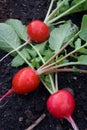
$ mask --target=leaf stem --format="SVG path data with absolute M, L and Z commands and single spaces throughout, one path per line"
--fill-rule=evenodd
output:
M 58 11 L 63 5 L 66 0 L 64 0 L 58 5 L 59 6 L 55 8 L 57 9 L 54 9 L 50 15 L 45 19 L 45 23 L 49 25 L 48 22 L 49 24 L 50 19 L 54 19 L 53 18 L 56 14 Z
M 39 49 L 35 49 L 37 48 L 31 44 L 30 45 L 37 53 L 44 64 L 45 64 L 45 62 L 42 56 L 38 50 Z M 51 74 L 49 74 L 49 77 L 50 79 L 53 92 L 55 92 L 55 89 L 53 80 Z M 41 72 L 37 70 L 38 76 L 39 74 L 40 76 Z M 48 87 L 46 86 L 45 86 L 46 88 Z M 44 85 L 46 85 L 45 83 Z
M 51 83 L 53 93 L 56 92 L 55 87 L 51 74 L 49 74 L 49 76 Z
M 1 62 L 7 57 L 14 52 L 20 49 L 29 43 L 30 43 L 30 39 L 27 40 L 27 41 L 13 50 L 8 53 L 3 57 L 0 59 L 0 63 Z
M 53 91 L 50 89 L 49 88 L 44 81 L 40 78 L 41 81 L 50 94 L 53 94 Z
M 74 53 L 78 51 L 84 47 L 86 47 L 87 45 L 87 43 L 85 43 L 85 44 L 78 48 L 72 51 L 63 57 L 59 60 L 53 63 L 48 65 L 48 66 L 43 67 L 42 70 L 44 69 L 51 68 L 57 68 L 59 66 L 54 66 L 59 63 Z M 67 65 L 71 64 L 69 65 L 77 64 L 81 64 L 78 62 L 74 62 L 76 63 L 72 62 L 70 63 L 66 63 Z M 62 66 L 61 64 L 60 66 Z M 64 67 L 64 64 L 63 65 Z
M 55 68 L 53 69 L 58 68 L 59 68 L 67 66 L 79 65 L 83 65 L 83 63 L 79 62 L 68 62 L 70 63 L 61 64 L 57 66 L 53 66 L 52 68 Z
M 83 0 L 81 1 L 67 10 L 61 14 L 51 20 L 48 21 L 48 25 L 63 17 L 64 16 L 68 15 L 69 13 L 77 7 L 87 1 L 85 0 Z
M 44 23 L 46 23 L 46 19 L 47 20 L 52 8 L 53 4 L 55 0 L 51 0 L 51 2 L 48 10 L 46 16 L 44 20 Z
M 57 23 L 52 23 L 51 26 L 59 25 L 65 23 L 66 21 L 64 19 L 63 21 L 55 22 Z
M 63 51 L 71 42 L 73 42 L 74 39 L 79 35 L 80 31 L 79 32 L 75 34 L 75 36 L 70 39 L 71 40 L 67 42 L 58 52 L 54 55 L 46 62 L 44 62 L 46 63 L 42 65 L 39 69 L 39 70 L 43 68 L 48 65 L 51 61 Z
M 30 62 L 29 63 L 27 59 L 26 61 L 26 59 L 17 49 L 17 52 L 19 55 L 28 65 L 28 67 L 29 65 L 32 69 L 33 67 Z
M 30 45 L 36 52 L 39 56 L 43 63 L 45 63 L 44 59 L 43 58 L 38 50 L 39 49 L 35 49 L 37 48 L 33 45 L 31 43 Z
M 1 59 L 0 60 L 1 63 L 5 58 L 11 54 L 16 51 L 23 60 L 32 68 L 34 67 L 30 64 L 32 63 L 29 63 L 27 59 L 22 55 L 20 51 L 17 51 L 26 45 L 31 42 L 31 39 L 28 39 L 25 43 L 21 45 L 17 48 L 13 48 L 15 49 L 13 50 L 7 54 Z
M 48 69 L 42 72 L 45 73 L 50 73 L 57 72 L 55 73 L 66 72 L 76 72 L 83 73 L 87 73 L 87 70 L 78 69 L 74 70 L 71 68 L 62 68 L 58 69 Z
M 57 92 L 58 90 L 58 74 L 59 73 L 55 72 L 55 86 Z

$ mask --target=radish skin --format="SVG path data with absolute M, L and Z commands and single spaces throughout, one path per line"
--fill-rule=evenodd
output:
M 12 94 L 12 93 L 21 94 L 25 94 L 31 92 L 35 90 L 39 87 L 40 81 L 39 75 L 38 75 L 37 71 L 29 67 L 26 67 L 22 69 L 17 72 L 14 76 L 12 80 L 12 88 L 5 94 L 0 98 L 0 102 L 8 96 Z
M 39 44 L 46 41 L 49 37 L 50 35 L 50 29 L 49 28 L 43 21 L 39 20 L 34 20 L 30 22 L 27 26 L 27 32 L 28 36 L 31 40 L 32 41 L 33 41 L 38 44 Z
M 73 117 L 71 117 L 75 109 L 75 101 L 74 97 L 70 91 L 65 89 L 61 89 L 63 90 L 59 90 L 51 95 L 48 99 L 47 102 L 47 108 L 50 114 L 54 117 L 58 119 L 67 119 L 70 123 L 72 126 L 74 130 L 79 130 L 79 129 L 72 118 Z

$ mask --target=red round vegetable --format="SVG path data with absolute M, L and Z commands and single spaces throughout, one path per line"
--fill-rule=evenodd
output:
M 6 98 L 6 97 L 14 92 L 18 94 L 24 94 L 34 91 L 39 85 L 40 81 L 39 77 L 37 73 L 34 69 L 27 67 L 26 67 L 22 69 L 17 72 L 14 76 L 12 82 L 12 88 L 4 95 L 0 98 L 0 102 L 1 101 Z
M 27 28 L 27 32 L 30 39 L 31 40 L 37 43 L 41 43 L 45 41 L 49 38 L 50 32 L 49 27 L 43 22 L 39 20 L 34 20 L 28 24 Z
M 40 80 L 38 75 L 34 69 L 27 67 L 25 68 L 24 68 L 19 71 L 18 70 L 18 74 L 17 72 L 13 78 L 12 83 L 12 87 L 15 93 L 22 94 L 28 93 L 34 90 L 39 86 Z
M 69 91 L 62 89 L 64 90 L 59 90 L 59 91 L 53 94 L 48 98 L 47 105 L 48 110 L 54 117 L 58 118 L 62 118 L 69 117 L 71 115 L 72 115 L 73 112 L 75 108 L 75 101 L 73 96 Z
M 74 130 L 78 130 L 78 128 L 75 123 L 71 116 L 72 116 L 73 113 L 75 108 L 75 101 L 74 96 L 71 94 L 72 93 L 67 90 L 63 89 L 64 90 L 60 90 L 50 96 L 47 101 L 47 108 L 49 112 L 53 117 L 61 119 L 67 119 L 71 124 L 74 129 Z

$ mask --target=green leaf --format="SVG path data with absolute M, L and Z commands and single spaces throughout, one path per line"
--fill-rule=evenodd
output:
M 59 65 L 64 64 L 69 62 L 68 59 L 66 59 L 62 60 L 62 61 L 57 64 L 61 64 Z M 64 57 L 64 55 L 61 55 L 56 57 L 56 61 L 57 61 Z
M 0 23 L 0 49 L 1 49 L 8 52 L 16 48 L 20 45 L 20 40 L 13 28 L 9 25 L 8 25 L 5 23 Z
M 41 61 L 40 58 L 36 57 L 37 58 L 33 58 L 31 61 L 33 67 L 35 68 L 39 68 L 40 66 Z
M 70 8 L 70 7 L 69 1 L 71 0 L 66 0 L 63 4 L 63 6 L 61 6 L 60 10 L 57 12 L 61 14 L 62 13 Z M 59 0 L 57 4 L 57 6 L 62 5 L 60 4 L 64 1 L 60 0 Z
M 24 40 L 25 41 L 26 41 L 28 36 L 27 35 L 26 26 L 22 24 L 23 23 L 19 20 L 15 19 L 10 19 L 5 22 L 13 27 L 12 28 L 16 31 L 16 32 L 20 39 Z
M 50 90 L 52 90 L 52 86 L 50 80 L 49 75 L 45 75 L 43 73 L 40 77 L 45 83 Z M 51 76 L 53 76 L 52 73 Z
M 51 32 L 49 40 L 50 46 L 51 49 L 55 51 L 55 54 L 62 46 L 63 45 L 71 39 L 77 31 L 77 29 L 78 29 L 76 25 L 72 24 L 71 20 L 70 22 L 69 20 L 68 22 L 62 25 L 61 25 L 57 28 L 56 28 Z
M 71 11 L 71 13 L 81 12 L 82 11 L 86 11 L 87 9 L 87 0 L 82 4 L 78 6 L 78 7 Z M 71 6 L 73 6 L 79 3 L 80 2 L 82 1 L 80 0 L 73 0 L 71 4 Z
M 29 47 L 30 48 L 26 48 L 27 50 L 27 51 L 32 58 L 34 58 L 38 55 L 37 54 L 33 49 Z
M 47 49 L 45 49 L 43 55 L 44 61 L 46 61 L 50 59 L 52 55 L 53 57 L 54 53 L 50 48 Z
M 14 67 L 18 67 L 24 64 L 26 62 L 20 57 L 22 56 L 18 55 L 12 60 L 11 65 Z M 23 56 L 25 59 L 30 60 L 30 57 L 25 47 L 24 49 L 19 52 L 23 55 Z
M 76 49 L 80 48 L 82 46 L 81 43 L 82 42 L 80 38 L 79 38 L 70 46 Z M 76 52 L 79 52 L 83 54 L 87 54 L 87 51 L 86 47 L 84 47 L 80 49 Z
M 74 65 L 72 68 L 73 72 L 78 72 L 78 70 Z
M 82 55 L 78 57 L 78 62 L 84 65 L 87 65 L 87 55 Z
M 79 48 L 80 46 L 81 48 L 81 39 L 79 37 L 75 42 L 75 49 Z
M 11 65 L 13 67 L 18 67 L 24 64 L 25 61 L 18 55 L 12 60 Z
M 87 41 L 87 15 L 84 15 L 82 21 L 81 27 L 81 31 L 79 35 L 81 39 L 84 39 L 82 40 Z
M 66 10 L 66 13 L 69 9 L 77 5 L 78 6 L 73 9 L 67 13 L 66 14 L 66 15 L 69 14 L 67 15 L 74 13 L 81 12 L 82 11 L 86 11 L 87 9 L 87 0 L 85 0 L 85 2 L 79 5 L 78 5 L 80 2 L 82 1 L 80 0 L 65 0 L 63 4 L 59 10 L 57 14 L 58 15 L 65 12 Z M 64 1 L 61 0 L 59 0 L 57 6 L 58 6 Z
M 46 45 L 47 42 L 43 42 L 45 43 L 39 44 L 34 45 L 36 49 L 41 53 L 39 54 L 43 54 L 45 49 Z
M 87 55 L 87 49 L 85 48 L 83 48 L 79 50 L 79 52 Z

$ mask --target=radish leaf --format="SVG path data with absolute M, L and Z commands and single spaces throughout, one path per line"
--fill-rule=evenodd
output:
M 70 12 L 72 13 L 81 12 L 82 11 L 86 11 L 87 9 L 87 0 L 85 0 L 85 2 L 72 11 Z M 71 6 L 78 4 L 78 3 L 82 1 L 80 0 L 73 0 L 71 4 Z
M 84 15 L 82 20 L 81 29 L 80 36 L 79 34 L 80 38 L 81 38 L 85 41 L 87 41 L 87 15 Z
M 20 39 L 24 40 L 25 41 L 26 41 L 28 36 L 27 37 L 27 32 L 25 24 L 24 26 L 21 21 L 16 19 L 10 19 L 5 22 L 13 27 L 12 28 L 16 31 L 16 32 Z
M 75 49 L 79 48 L 80 46 L 81 48 L 81 39 L 79 37 L 75 42 Z
M 78 62 L 79 62 L 84 65 L 87 65 L 87 55 L 82 55 L 78 57 Z
M 26 62 L 20 57 L 22 56 L 19 55 L 15 56 L 11 63 L 11 64 L 13 67 L 17 67 L 22 65 Z M 19 52 L 23 55 L 23 56 L 25 59 L 30 60 L 30 57 L 25 47 L 24 49 Z
M 21 44 L 20 41 L 20 40 L 13 28 L 11 26 L 4 23 L 0 23 L 0 49 L 1 49 L 8 52 L 16 48 Z
M 50 46 L 51 49 L 55 51 L 55 54 L 62 46 L 63 45 L 68 41 L 71 39 L 71 36 L 72 38 L 77 31 L 78 30 L 76 25 L 72 24 L 71 21 L 68 21 L 68 22 L 64 24 L 59 26 L 59 27 L 54 29 L 51 33 L 49 40 Z

